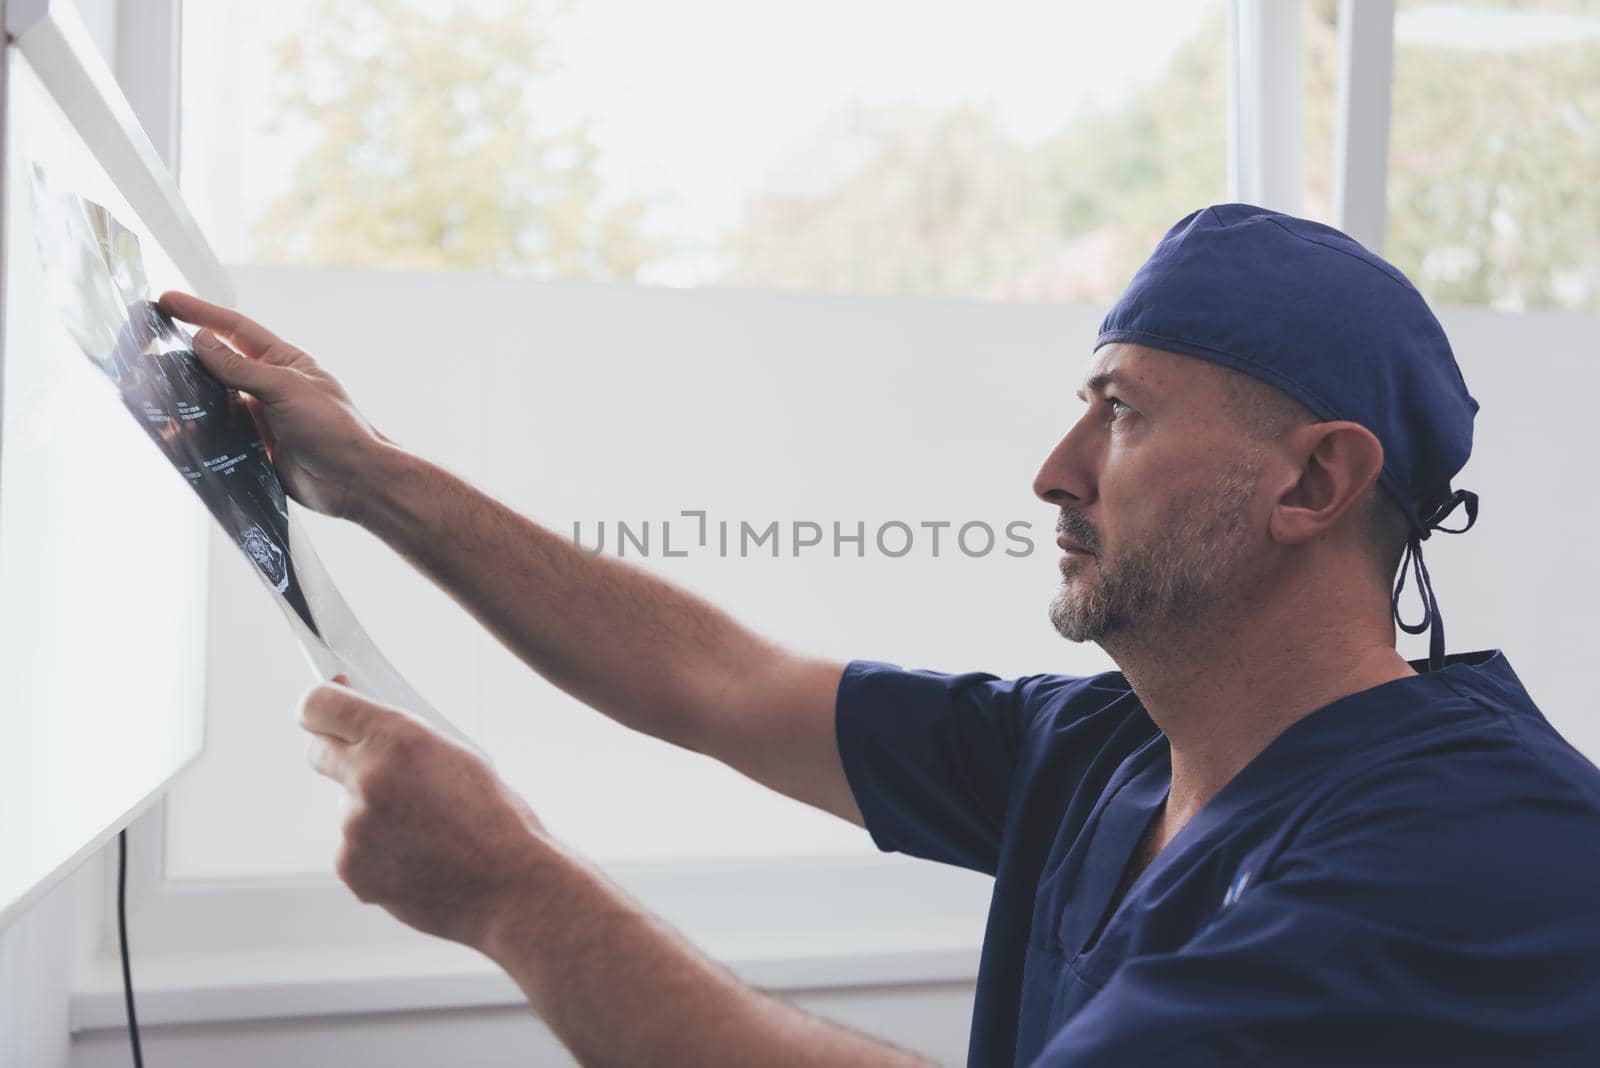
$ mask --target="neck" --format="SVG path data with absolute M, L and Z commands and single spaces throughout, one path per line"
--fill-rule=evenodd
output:
M 1172 784 L 1163 819 L 1169 827 L 1179 827 L 1283 731 L 1298 720 L 1340 698 L 1416 673 L 1393 646 L 1393 628 L 1386 599 L 1381 614 L 1371 605 L 1330 604 L 1326 597 L 1306 600 L 1287 595 L 1228 619 L 1206 620 L 1199 626 L 1193 617 L 1102 641 L 1157 726 L 1168 736 L 1171 754 Z M 1308 624 L 1305 604 L 1317 603 L 1320 616 L 1337 624 Z

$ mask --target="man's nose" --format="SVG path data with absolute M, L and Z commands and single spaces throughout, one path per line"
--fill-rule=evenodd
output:
M 1044 461 L 1033 482 L 1033 492 L 1042 501 L 1059 507 L 1066 503 L 1072 503 L 1081 508 L 1087 506 L 1093 493 L 1092 459 L 1084 441 L 1079 440 L 1078 427 L 1074 427 L 1054 448 Z

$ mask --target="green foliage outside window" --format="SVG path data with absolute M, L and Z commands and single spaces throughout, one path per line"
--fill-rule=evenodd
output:
M 302 29 L 277 43 L 281 123 L 309 132 L 311 147 L 295 168 L 293 186 L 255 226 L 258 260 L 627 280 L 674 247 L 647 234 L 648 202 L 608 203 L 602 195 L 596 149 L 584 127 L 550 130 L 539 123 L 538 93 L 567 2 L 531 0 L 486 11 L 467 3 L 425 13 L 413 0 L 322 1 Z M 710 283 L 1018 299 L 1105 299 L 1117 293 L 1166 227 L 1193 208 L 1225 198 L 1226 8 L 1214 0 L 1200 29 L 1115 110 L 1078 114 L 1042 142 L 1019 143 L 988 109 L 866 109 L 838 117 L 833 132 L 854 146 L 854 165 L 820 191 L 753 191 L 716 250 Z M 1395 52 L 1387 254 L 1434 301 L 1506 307 L 1600 307 L 1600 38 L 1498 51 L 1400 44 Z M 1337 45 L 1334 0 L 1308 0 L 1305 27 L 1306 215 L 1328 216 Z M 1585 13 L 1600 4 L 1498 0 L 1492 7 Z

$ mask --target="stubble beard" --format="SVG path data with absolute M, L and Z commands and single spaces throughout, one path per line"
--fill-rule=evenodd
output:
M 1109 562 L 1103 552 L 1092 556 L 1073 554 L 1061 560 L 1063 583 L 1049 606 L 1050 618 L 1058 633 L 1071 642 L 1093 642 L 1168 626 L 1180 620 L 1191 626 L 1204 624 L 1203 619 L 1223 605 L 1248 556 L 1249 509 L 1257 466 L 1243 461 L 1227 471 L 1214 486 L 1191 491 L 1173 502 L 1152 535 L 1121 548 Z

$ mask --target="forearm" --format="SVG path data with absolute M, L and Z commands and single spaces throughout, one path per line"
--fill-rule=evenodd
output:
M 528 665 L 567 692 L 629 726 L 682 745 L 701 748 L 697 732 L 710 707 L 736 689 L 742 677 L 784 660 L 785 652 L 746 629 L 710 603 L 619 559 L 582 553 L 570 541 L 524 517 L 444 469 L 394 447 L 375 457 L 369 492 L 354 517 L 440 586 Z
M 749 986 L 703 955 L 580 859 L 541 837 L 520 875 L 526 891 L 509 893 L 478 946 L 517 981 L 538 1014 L 585 1066 L 713 1067 L 764 1064 L 850 1068 L 910 1068 L 931 1062 L 806 1013 Z

